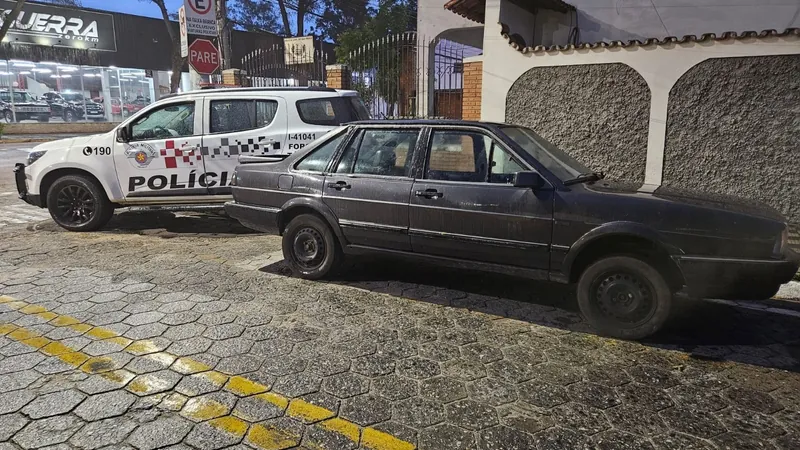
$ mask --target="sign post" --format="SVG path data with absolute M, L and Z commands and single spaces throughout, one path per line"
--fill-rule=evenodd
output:
M 216 11 L 215 4 L 215 0 L 184 0 L 184 6 L 186 19 L 186 23 L 188 34 L 204 36 L 217 36 Z
M 189 47 L 189 65 L 200 74 L 207 75 L 212 74 L 218 70 L 220 66 L 220 59 L 218 50 L 212 42 L 206 39 L 196 39 Z
M 181 6 L 178 11 L 179 19 L 180 37 L 181 53 L 181 57 L 184 58 L 188 56 L 188 34 L 186 18 L 186 13 L 185 6 Z

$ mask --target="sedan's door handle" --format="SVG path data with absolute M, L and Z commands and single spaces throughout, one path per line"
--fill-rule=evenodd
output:
M 419 190 L 415 191 L 415 195 L 419 197 L 423 197 L 429 199 L 437 199 L 442 197 L 443 193 L 439 192 L 435 189 L 428 189 L 424 190 Z
M 338 190 L 349 189 L 353 186 L 344 181 L 337 181 L 339 182 L 332 183 L 328 183 L 328 187 Z

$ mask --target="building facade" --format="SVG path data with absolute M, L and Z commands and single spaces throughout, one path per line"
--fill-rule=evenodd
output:
M 171 69 L 172 47 L 169 34 L 163 20 L 82 8 L 63 7 L 29 1 L 25 5 L 0 46 L 0 103 L 5 104 L 0 118 L 6 121 L 29 121 L 20 103 L 49 104 L 51 121 L 78 121 L 82 120 L 117 121 L 169 93 Z M 258 49 L 272 48 L 283 44 L 283 38 L 273 34 L 232 31 L 232 68 L 241 68 L 243 58 Z M 188 67 L 184 64 L 181 87 L 187 90 L 190 86 Z M 0 6 L 8 13 L 17 2 L 11 0 L 0 0 Z M 178 36 L 178 22 L 172 22 L 171 25 Z

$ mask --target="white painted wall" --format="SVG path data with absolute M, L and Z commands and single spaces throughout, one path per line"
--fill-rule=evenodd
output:
M 779 38 L 732 40 L 675 45 L 589 50 L 579 50 L 525 55 L 511 48 L 502 36 L 499 25 L 487 26 L 484 36 L 482 99 L 481 116 L 484 121 L 505 121 L 506 99 L 511 86 L 522 74 L 535 67 L 611 63 L 624 63 L 636 70 L 646 81 L 651 90 L 651 103 L 645 183 L 659 185 L 662 179 L 667 120 L 667 103 L 670 90 L 682 75 L 698 63 L 711 58 L 800 54 L 800 37 L 790 36 Z M 498 24 L 500 17 L 500 0 L 487 0 L 486 19 L 487 24 Z
M 567 0 L 577 8 L 582 42 L 596 42 L 600 41 L 642 39 L 653 37 L 660 38 L 669 36 L 700 35 L 706 33 L 715 33 L 720 34 L 727 31 L 759 31 L 767 29 L 783 30 L 790 27 L 800 27 L 800 0 Z

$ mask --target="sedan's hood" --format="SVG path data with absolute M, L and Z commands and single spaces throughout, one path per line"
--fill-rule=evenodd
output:
M 603 180 L 595 183 L 586 184 L 587 189 L 598 192 L 634 194 L 633 193 L 650 195 L 655 198 L 683 204 L 707 208 L 722 210 L 781 221 L 787 220 L 776 210 L 762 203 L 730 195 L 695 191 L 684 189 L 664 186 L 642 185 Z

